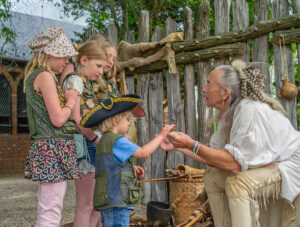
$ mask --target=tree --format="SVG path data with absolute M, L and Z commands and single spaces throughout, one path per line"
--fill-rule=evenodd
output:
M 5 25 L 5 22 L 8 21 L 11 16 L 10 12 L 11 8 L 11 2 L 10 2 L 6 0 L 1 0 L 0 9 L 0 22 L 1 26 L 0 35 L 0 39 L 5 41 L 1 44 L 0 49 L 0 56 L 4 56 L 5 55 L 5 51 L 3 51 L 4 47 L 7 43 L 12 43 L 15 37 L 15 33 L 11 30 L 11 28 Z
M 189 0 L 62 0 L 62 3 L 56 3 L 57 6 L 63 8 L 66 15 L 72 15 L 76 18 L 82 17 L 84 15 L 88 15 L 87 23 L 94 25 L 99 32 L 103 32 L 109 23 L 114 23 L 118 29 L 119 35 L 123 38 L 127 31 L 130 30 L 137 31 L 137 23 L 140 10 L 148 10 L 150 23 L 152 25 L 150 35 L 156 26 L 162 26 L 167 17 L 170 17 L 176 21 L 182 23 L 183 19 L 183 10 L 185 6 L 188 6 L 194 10 L 199 1 Z

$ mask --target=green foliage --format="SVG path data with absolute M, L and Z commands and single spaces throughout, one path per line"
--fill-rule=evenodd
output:
M 75 19 L 83 16 L 88 15 L 87 21 L 89 25 L 93 24 L 98 32 L 104 32 L 109 23 L 114 23 L 117 27 L 120 35 L 122 38 L 127 30 L 138 31 L 138 22 L 140 11 L 145 10 L 149 11 L 149 17 L 151 24 L 150 33 L 151 35 L 156 26 L 163 27 L 165 20 L 170 17 L 180 24 L 182 24 L 184 7 L 186 6 L 190 7 L 194 12 L 199 2 L 198 0 L 121 0 L 62 0 L 61 3 L 56 3 L 56 6 L 64 9 L 65 16 L 71 15 L 75 17 Z M 47 0 L 50 1 L 54 0 Z
M 5 41 L 0 45 L 0 55 L 1 57 L 5 55 L 5 51 L 3 51 L 4 47 L 7 43 L 12 43 L 15 37 L 15 33 L 10 29 L 10 27 L 5 26 L 4 22 L 8 21 L 11 16 L 10 12 L 11 8 L 11 2 L 10 2 L 6 0 L 1 0 L 0 9 L 0 22 L 1 26 L 0 35 L 0 39 Z

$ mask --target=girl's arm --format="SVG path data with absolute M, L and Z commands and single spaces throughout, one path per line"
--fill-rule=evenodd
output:
M 144 159 L 148 157 L 156 150 L 163 140 L 164 137 L 167 136 L 170 131 L 174 129 L 175 125 L 170 125 L 163 127 L 159 134 L 155 137 L 147 144 L 137 149 L 133 155 L 135 157 L 139 158 Z
M 65 95 L 66 101 L 66 107 L 61 108 L 59 99 L 57 94 L 57 90 L 55 81 L 52 75 L 48 72 L 44 71 L 37 75 L 33 83 L 36 90 L 41 91 L 47 110 L 51 123 L 56 127 L 62 127 L 67 120 L 70 116 L 76 102 L 77 98 L 79 94 L 76 90 L 69 89 L 71 90 L 66 91 Z
M 76 122 L 79 132 L 85 136 L 85 137 L 91 141 L 96 137 L 96 135 L 91 129 L 87 128 L 86 128 L 79 126 L 80 124 L 81 119 L 82 119 L 80 115 L 80 96 L 78 96 L 78 97 L 75 104 L 73 109 L 72 116 L 73 120 Z M 101 138 L 97 138 L 96 142 L 95 140 L 94 143 L 97 145 L 100 139 Z
M 62 87 L 63 83 L 63 82 L 66 76 L 73 72 L 74 72 L 74 65 L 71 63 L 69 63 L 69 65 L 68 63 L 61 74 L 60 80 L 60 84 Z

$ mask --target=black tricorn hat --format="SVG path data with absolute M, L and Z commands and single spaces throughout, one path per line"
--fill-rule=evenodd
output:
M 139 103 L 140 103 L 141 99 L 138 95 L 132 94 L 127 94 L 129 95 L 124 95 L 120 97 L 111 98 L 103 100 L 99 105 L 90 110 L 90 112 L 81 120 L 80 125 L 81 126 L 87 128 L 92 128 L 96 126 L 101 122 L 106 119 L 113 116 L 126 111 L 131 111 L 134 116 L 137 117 L 141 117 L 145 116 L 145 113 L 143 109 Z

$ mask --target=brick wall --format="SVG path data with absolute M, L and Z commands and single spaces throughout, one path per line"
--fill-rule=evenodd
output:
M 17 174 L 24 174 L 24 171 L 26 159 L 30 146 L 30 142 L 29 135 L 0 135 L 0 176 L 12 175 Z

